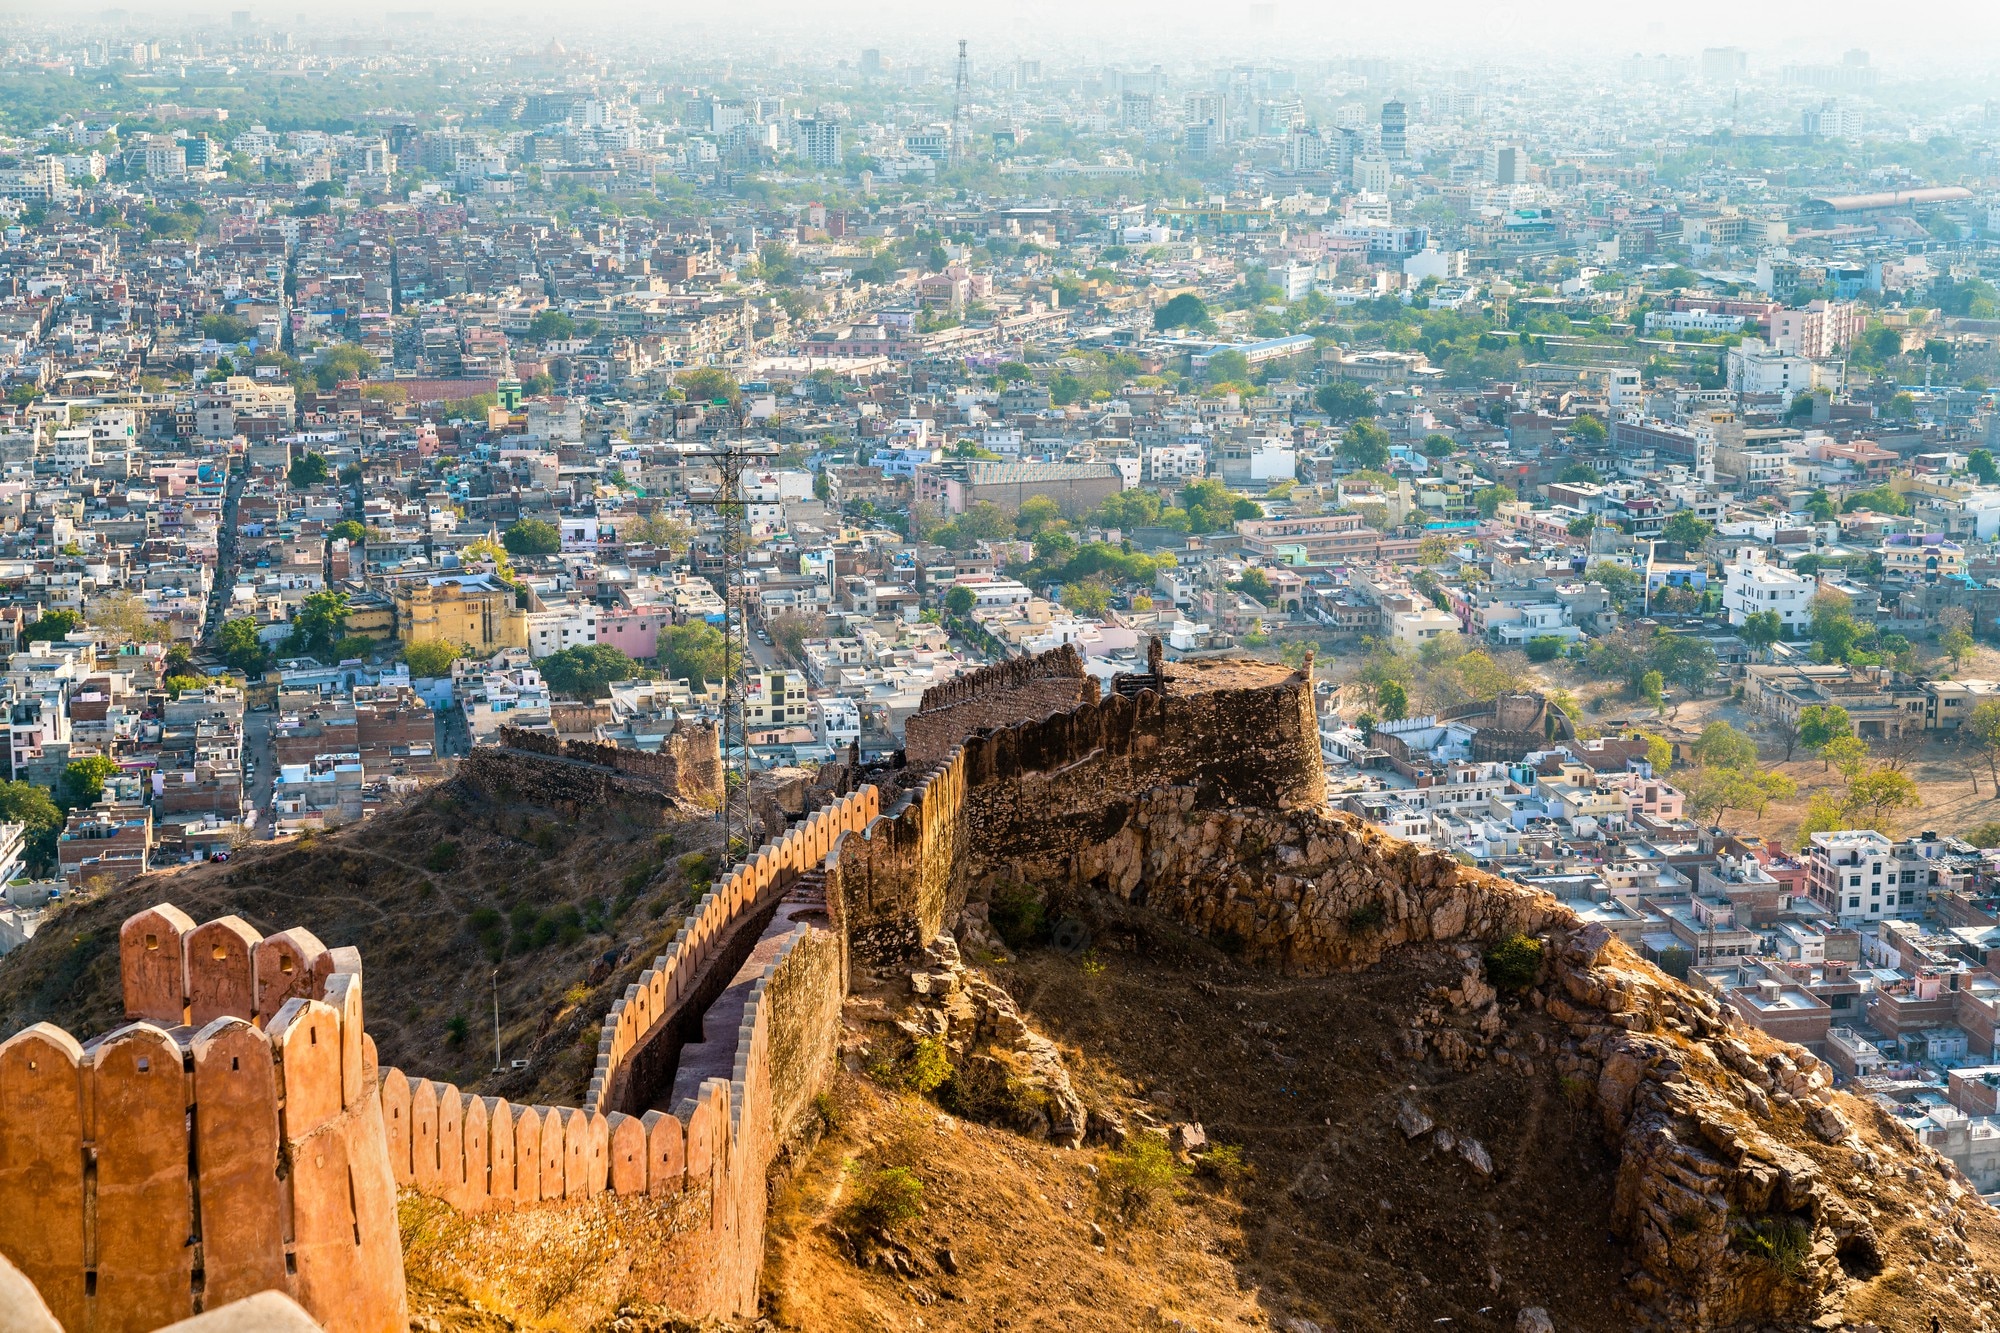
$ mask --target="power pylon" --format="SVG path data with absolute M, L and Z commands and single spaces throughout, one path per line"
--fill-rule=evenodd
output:
M 962 39 L 958 43 L 958 53 L 956 63 L 954 108 L 951 126 L 951 159 L 954 164 L 963 162 L 969 154 L 969 63 L 966 40 Z

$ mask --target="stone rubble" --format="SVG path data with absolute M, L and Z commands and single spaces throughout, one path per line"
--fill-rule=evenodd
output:
M 1065 1147 L 1081 1147 L 1091 1118 L 1076 1091 L 1058 1046 L 1028 1026 L 1012 996 L 983 972 L 966 966 L 953 935 L 942 932 L 924 948 L 920 966 L 909 974 L 912 1008 L 896 1025 L 915 1040 L 938 1037 L 954 1070 L 983 1061 L 993 1077 L 1018 1087 L 1022 1095 L 1013 1099 L 1020 1112 L 1009 1126 Z M 1106 1128 L 1123 1138 L 1123 1125 Z

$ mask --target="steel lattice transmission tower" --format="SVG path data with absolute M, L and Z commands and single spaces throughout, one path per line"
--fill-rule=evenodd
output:
M 958 41 L 958 53 L 956 61 L 954 107 L 951 125 L 951 159 L 954 164 L 965 162 L 969 154 L 970 137 L 969 118 L 969 62 L 966 39 Z
M 725 602 L 723 700 L 720 745 L 725 787 L 720 818 L 724 833 L 725 870 L 750 848 L 754 813 L 750 792 L 750 768 L 744 712 L 744 683 L 740 676 L 749 663 L 746 600 L 749 592 L 741 576 L 749 541 L 741 481 L 745 458 L 741 433 L 741 412 L 726 400 L 716 400 L 725 435 L 720 448 L 683 454 L 683 458 L 716 459 L 722 477 L 718 499 L 694 504 L 714 506 L 721 523 L 723 597 Z

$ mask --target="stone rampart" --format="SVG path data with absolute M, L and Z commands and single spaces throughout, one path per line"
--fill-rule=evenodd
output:
M 697 1018 L 706 1005 L 696 999 L 712 1000 L 727 976 L 717 977 L 713 964 L 749 919 L 769 909 L 800 876 L 822 867 L 841 836 L 864 829 L 880 812 L 880 791 L 871 785 L 841 798 L 798 823 L 781 838 L 762 847 L 700 901 L 671 944 L 610 1008 L 601 1028 L 597 1060 L 584 1101 L 601 1115 L 615 1109 L 629 1112 L 640 1110 L 632 1098 L 658 1081 L 634 1068 L 635 1056 L 667 1035 L 665 1028 L 681 1014 Z M 712 989 L 702 998 L 695 993 L 705 980 Z
M 0 1045 L 0 1252 L 29 1277 L 65 1330 L 150 1330 L 262 1291 L 285 1292 L 335 1333 L 400 1333 L 407 1325 L 394 1193 L 377 1089 L 374 1051 L 363 1030 L 361 963 L 352 949 L 327 949 L 303 929 L 265 938 L 232 916 L 198 926 L 169 904 L 130 917 L 120 932 L 121 974 L 129 1024 L 86 1046 L 59 1028 L 39 1023 Z
M 499 749 L 567 761 L 614 773 L 631 784 L 708 809 L 720 805 L 723 780 L 718 728 L 708 723 L 684 722 L 664 740 L 659 752 L 648 752 L 582 739 L 566 740 L 548 733 L 503 726 L 499 732 Z M 499 757 L 483 746 L 467 761 L 489 770 L 495 769 Z M 540 781 L 561 780 L 543 776 Z
M 1324 778 L 1309 682 L 1302 674 L 1245 663 L 1177 664 L 1168 692 L 1116 693 L 1060 714 L 972 736 L 865 829 L 862 837 L 841 842 L 829 867 L 828 901 L 839 933 L 854 947 L 877 953 L 906 953 L 936 934 L 962 905 L 968 886 L 997 876 L 1072 878 L 1090 849 L 1115 836 L 1132 820 L 1140 794 L 1159 786 L 1188 786 L 1203 805 L 1288 809 L 1315 806 L 1324 799 Z
M 926 689 L 918 712 L 905 723 L 905 749 L 908 765 L 921 769 L 941 763 L 958 744 L 977 731 L 1007 726 L 1020 721 L 1039 720 L 1097 699 L 1097 680 L 1086 672 L 1081 657 L 1073 646 L 1065 645 L 1049 652 L 1001 662 Z

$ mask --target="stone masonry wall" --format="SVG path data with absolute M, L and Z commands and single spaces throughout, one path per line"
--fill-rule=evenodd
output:
M 1069 875 L 1081 857 L 1130 823 L 1137 795 L 1159 785 L 1192 785 L 1203 805 L 1287 808 L 1316 805 L 1324 796 L 1324 779 L 1309 683 L 1297 673 L 1256 676 L 1247 688 L 1205 688 L 1202 669 L 1184 666 L 1168 693 L 1114 694 L 1067 712 L 971 737 L 857 838 L 841 842 L 829 867 L 828 901 L 838 930 L 852 947 L 879 954 L 908 953 L 935 935 L 962 906 L 968 886 L 998 876 Z
M 0 1252 L 30 1277 L 65 1330 L 149 1330 L 261 1291 L 283 1291 L 335 1333 L 399 1333 L 407 1326 L 397 1223 L 372 1047 L 363 1030 L 360 963 L 353 950 L 328 950 L 303 929 L 263 938 L 234 916 L 197 926 L 174 907 L 164 904 L 129 918 L 120 933 L 121 972 L 129 1024 L 87 1048 L 59 1028 L 38 1023 L 0 1046 Z
M 547 756 L 605 769 L 669 795 L 709 809 L 720 804 L 723 779 L 718 729 L 710 724 L 688 722 L 677 726 L 656 754 L 587 740 L 566 740 L 544 733 L 503 726 L 499 732 L 500 748 Z
M 917 712 L 905 724 L 905 752 L 908 765 L 918 769 L 933 767 L 947 758 L 951 750 L 976 731 L 1046 718 L 1097 699 L 1097 681 L 1086 672 L 1075 647 L 1067 645 L 1032 657 L 1007 660 L 928 688 Z

